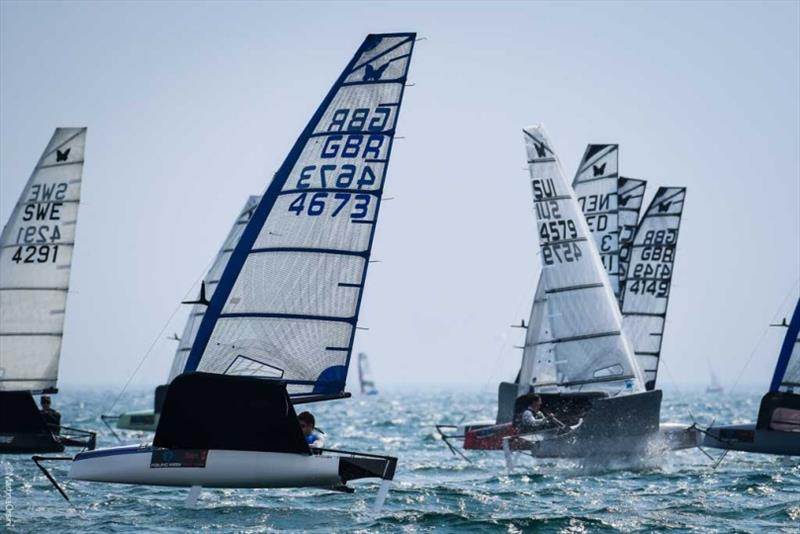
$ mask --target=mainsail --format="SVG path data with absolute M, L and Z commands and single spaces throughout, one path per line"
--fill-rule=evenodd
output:
M 378 392 L 374 382 L 368 360 L 367 354 L 363 353 L 358 353 L 358 369 L 361 394 L 368 395 L 374 395 Z
M 549 356 L 545 365 L 531 364 L 530 383 L 536 391 L 555 388 L 560 391 L 602 391 L 613 394 L 641 391 L 643 387 L 642 377 L 631 349 L 622 333 L 620 312 L 598 252 L 573 191 L 565 180 L 560 163 L 542 127 L 538 126 L 524 129 L 543 268 L 542 280 L 544 297 L 547 311 L 543 316 L 548 324 L 548 337 L 542 341 L 531 339 L 537 353 Z M 532 323 L 528 328 L 534 333 L 538 327 Z
M 413 33 L 369 35 L 317 110 L 269 185 L 228 262 L 204 316 L 184 369 L 226 374 L 243 374 L 284 380 L 293 395 L 340 396 L 344 388 L 382 193 L 415 37 Z
M 56 386 L 79 203 L 87 128 L 57 128 L 28 181 L 0 237 L 0 391 L 46 391 Z
M 681 218 L 686 194 L 686 187 L 660 187 L 640 223 L 631 248 L 630 263 L 626 278 L 622 308 L 625 333 L 632 345 L 641 369 L 644 373 L 646 390 L 651 390 L 655 387 L 672 277 Z
M 800 298 L 795 308 L 785 336 L 771 383 L 769 392 L 775 392 L 798 393 L 798 388 L 800 388 Z
M 211 298 L 219 282 L 219 278 L 232 253 L 253 213 L 261 197 L 253 195 L 248 198 L 215 258 L 203 282 L 206 300 Z M 187 359 L 206 309 L 206 305 L 197 303 L 192 306 L 177 348 L 167 382 L 170 383 L 175 377 L 183 372 Z
M 577 199 L 596 244 L 602 262 L 608 274 L 610 284 L 615 296 L 619 296 L 619 285 L 620 270 L 619 266 L 618 187 L 618 144 L 589 144 L 585 151 L 573 182 L 573 187 Z
M 620 308 L 622 306 L 625 282 L 630 259 L 631 247 L 638 226 L 640 210 L 642 205 L 647 182 L 639 179 L 620 177 L 618 181 L 617 197 L 618 203 L 619 249 L 619 279 L 620 289 L 619 296 Z

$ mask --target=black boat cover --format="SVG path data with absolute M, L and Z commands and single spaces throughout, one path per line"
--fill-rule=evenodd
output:
M 260 378 L 193 372 L 180 375 L 169 385 L 154 440 L 153 446 L 175 449 L 209 449 L 312 454 L 303 436 L 295 410 L 283 383 Z

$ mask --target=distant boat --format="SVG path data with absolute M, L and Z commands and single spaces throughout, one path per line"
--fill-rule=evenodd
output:
M 710 382 L 706 389 L 706 394 L 720 394 L 724 393 L 724 389 L 719 380 L 714 370 L 710 368 L 709 370 L 710 376 Z
M 197 302 L 190 302 L 192 306 L 182 334 L 170 339 L 175 339 L 178 343 L 166 384 L 161 385 L 156 388 L 154 394 L 154 409 L 125 412 L 119 415 L 102 415 L 103 420 L 116 420 L 116 427 L 120 429 L 139 431 L 155 431 L 157 427 L 169 383 L 182 372 L 207 306 L 208 302 L 213 296 L 214 291 L 218 284 L 220 275 L 260 200 L 259 196 L 253 195 L 248 198 L 225 239 L 201 285 L 201 295 Z
M 703 446 L 755 453 L 796 456 L 800 455 L 800 300 L 799 298 L 790 322 L 771 326 L 779 326 L 787 328 L 769 390 L 762 398 L 756 424 L 712 426 L 705 432 Z
M 367 354 L 363 353 L 358 353 L 358 370 L 361 395 L 377 395 L 378 391 L 372 378 L 372 375 L 368 359 Z
M 186 504 L 193 504 L 202 487 L 254 488 L 315 487 L 351 492 L 347 482 L 368 477 L 381 481 L 375 506 L 381 505 L 396 471 L 396 457 L 310 447 L 295 410 L 296 405 L 350 397 L 344 390 L 388 165 L 416 35 L 412 33 L 372 34 L 365 39 L 306 126 L 269 185 L 223 269 L 218 284 L 208 304 L 181 373 L 169 385 L 153 443 L 78 453 L 70 463 L 70 479 L 99 482 L 191 487 Z
M 95 434 L 47 421 L 38 408 L 32 395 L 58 393 L 56 389 L 80 197 L 87 128 L 57 128 L 28 181 L 0 237 L 0 454 L 62 452 L 65 446 L 94 448 Z

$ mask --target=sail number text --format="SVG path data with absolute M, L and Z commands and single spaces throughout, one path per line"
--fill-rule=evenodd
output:
M 62 219 L 62 212 L 69 184 L 65 182 L 48 184 L 32 184 L 29 196 L 23 201 L 24 206 L 21 211 L 20 224 L 15 235 L 15 243 L 19 244 L 10 259 L 15 263 L 39 263 L 56 262 L 59 248 L 57 244 L 63 237 L 59 223 Z
M 556 263 L 571 263 L 579 260 L 583 254 L 580 245 L 577 241 L 579 237 L 577 226 L 574 220 L 564 217 L 560 210 L 555 185 L 552 179 L 536 180 L 532 181 L 537 219 L 539 223 L 539 241 L 542 252 L 542 259 L 545 265 L 552 265 Z

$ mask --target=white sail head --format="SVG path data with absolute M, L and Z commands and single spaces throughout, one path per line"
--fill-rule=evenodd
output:
M 623 299 L 624 289 L 630 258 L 631 248 L 639 221 L 640 212 L 646 188 L 647 182 L 643 180 L 623 177 L 619 177 L 617 193 L 618 203 L 619 249 L 619 280 L 620 290 L 618 296 L 621 308 Z
M 185 369 L 225 374 L 245 369 L 252 375 L 285 380 L 292 394 L 336 395 L 344 389 L 377 216 L 415 36 L 414 33 L 369 35 L 318 109 L 267 189 L 226 266 L 196 336 Z
M 551 349 L 557 382 L 552 384 L 553 370 L 543 366 L 541 379 L 534 361 L 531 382 L 535 389 L 556 386 L 561 391 L 601 391 L 612 394 L 642 391 L 642 378 L 631 349 L 622 333 L 620 312 L 597 249 L 574 193 L 565 178 L 558 158 L 542 127 L 537 126 L 524 129 L 543 270 L 542 278 L 547 305 L 547 319 L 549 323 L 549 338 L 540 342 Z
M 645 385 L 648 390 L 655 387 L 675 259 L 679 231 L 686 193 L 686 187 L 660 187 L 641 220 L 631 247 L 630 263 L 626 277 L 622 307 L 624 331 L 633 346 L 634 352 L 645 377 Z
M 56 386 L 79 205 L 87 128 L 57 128 L 29 179 L 0 236 L 0 391 L 44 391 Z
M 779 391 L 789 393 L 800 394 L 800 299 L 798 299 L 783 342 L 770 387 L 771 392 Z
M 260 196 L 252 195 L 246 201 L 217 254 L 208 272 L 203 280 L 206 299 L 211 299 L 219 281 L 220 276 L 244 230 L 260 200 Z M 206 308 L 204 304 L 193 304 L 183 331 L 180 337 L 167 382 L 170 383 L 175 377 L 183 372 L 190 351 Z
M 619 296 L 619 237 L 617 188 L 618 190 L 618 144 L 590 144 L 586 148 L 573 181 L 573 189 L 588 227 L 592 234 L 602 262 L 608 274 L 610 285 L 615 296 Z

